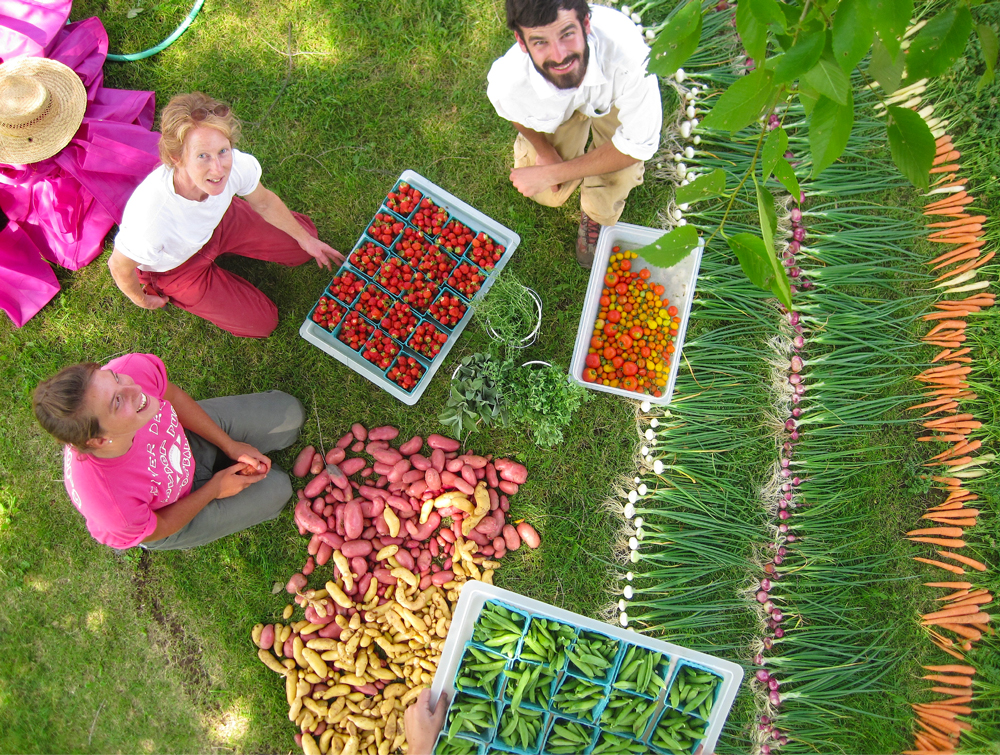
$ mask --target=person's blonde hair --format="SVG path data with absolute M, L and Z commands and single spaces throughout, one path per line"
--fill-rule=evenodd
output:
M 235 145 L 240 135 L 240 123 L 231 110 L 224 116 L 217 116 L 211 111 L 222 105 L 226 104 L 200 92 L 175 95 L 161 112 L 160 127 L 159 153 L 161 161 L 169 168 L 175 167 L 175 162 L 181 158 L 185 136 L 190 130 L 199 126 L 211 128 L 220 132 L 229 140 L 231 145 Z M 206 117 L 199 121 L 194 119 L 190 113 L 199 109 L 209 111 Z

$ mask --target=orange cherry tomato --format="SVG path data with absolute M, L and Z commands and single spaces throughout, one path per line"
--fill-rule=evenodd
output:
M 648 347 L 644 346 L 640 348 L 640 353 L 642 357 L 646 358 L 650 357 L 651 353 L 651 351 Z
M 650 269 L 644 268 L 640 270 L 639 274 L 642 279 L 646 280 L 650 278 L 651 274 Z
M 609 322 L 614 323 L 618 323 L 621 318 L 621 312 L 617 310 L 609 310 L 607 318 Z
M 643 329 L 638 326 L 634 326 L 629 329 L 629 334 L 633 339 L 638 340 L 643 337 Z
M 668 309 L 668 314 L 672 317 L 678 314 L 678 310 L 676 306 L 670 306 Z
M 598 377 L 597 371 L 593 368 L 588 367 L 584 370 L 582 375 L 584 382 L 591 383 L 595 382 Z
M 638 366 L 633 362 L 625 362 L 622 368 L 623 371 L 626 376 L 631 376 L 635 375 L 638 371 Z
M 611 346 L 606 346 L 603 350 L 603 355 L 605 359 L 611 360 L 615 358 L 617 352 L 615 348 Z
M 631 270 L 631 260 L 625 259 L 620 262 L 620 270 L 627 271 Z
M 666 289 L 660 284 L 655 284 L 653 287 L 653 292 L 658 296 L 662 296 Z
M 633 344 L 633 339 L 627 334 L 621 334 L 618 339 L 618 344 L 623 350 L 627 350 L 632 348 Z
M 619 278 L 617 274 L 613 272 L 608 272 L 605 277 L 605 282 L 608 287 L 614 287 L 618 284 Z
M 638 380 L 633 376 L 626 376 L 621 382 L 621 386 L 624 390 L 631 391 L 636 391 L 638 388 Z
M 603 339 L 597 336 L 593 336 L 590 341 L 590 345 L 592 348 L 599 349 L 603 348 L 604 342 L 603 344 Z
M 603 330 L 605 335 L 611 337 L 615 336 L 618 332 L 618 327 L 615 323 L 609 322 L 604 325 Z
M 600 298 L 600 305 L 603 307 L 607 307 L 611 304 L 609 296 L 605 295 Z

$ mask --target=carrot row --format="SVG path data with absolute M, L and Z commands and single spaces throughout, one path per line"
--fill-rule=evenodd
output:
M 954 294 L 964 290 L 974 292 L 965 298 L 941 298 L 922 319 L 932 325 L 921 340 L 940 349 L 928 368 L 914 378 L 922 385 L 925 400 L 909 407 L 909 411 L 921 411 L 921 427 L 931 432 L 918 440 L 948 444 L 947 448 L 931 457 L 924 465 L 941 469 L 962 469 L 975 462 L 983 441 L 969 439 L 969 434 L 983 426 L 971 413 L 962 413 L 962 403 L 977 399 L 967 380 L 972 371 L 971 349 L 964 345 L 967 318 L 995 304 L 995 293 L 963 287 L 995 256 L 995 251 L 984 252 L 987 216 L 966 211 L 975 200 L 958 179 L 960 155 L 947 135 L 937 139 L 933 173 L 943 176 L 938 182 L 956 190 L 926 206 L 928 241 L 951 246 L 926 263 L 937 276 L 934 283 L 941 289 L 954 280 Z M 925 586 L 953 591 L 936 600 L 944 605 L 919 617 L 933 644 L 959 663 L 924 666 L 923 678 L 936 684 L 927 691 L 944 696 L 931 702 L 912 704 L 918 728 L 914 733 L 914 749 L 903 752 L 907 755 L 927 755 L 957 752 L 962 732 L 973 730 L 971 724 L 961 718 L 972 714 L 972 683 L 976 668 L 963 662 L 965 655 L 989 628 L 992 616 L 981 609 L 994 601 L 988 589 L 974 589 L 970 581 L 925 582 Z M 941 503 L 929 507 L 920 518 L 934 524 L 905 533 L 911 541 L 941 546 L 934 551 L 937 558 L 914 557 L 918 561 L 954 575 L 987 571 L 987 564 L 956 552 L 965 547 L 964 530 L 976 525 L 981 510 L 970 507 L 979 497 L 963 487 L 963 477 L 937 474 L 931 477 L 947 495 Z

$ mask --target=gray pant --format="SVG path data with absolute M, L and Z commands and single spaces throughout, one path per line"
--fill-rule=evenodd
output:
M 187 549 L 202 545 L 276 517 L 293 494 L 288 473 L 273 465 L 266 478 L 249 486 L 235 496 L 211 501 L 181 530 L 165 538 L 144 544 L 148 550 Z M 305 418 L 302 404 L 294 397 L 279 390 L 262 393 L 215 398 L 197 402 L 233 440 L 249 443 L 264 454 L 286 448 L 296 441 Z M 191 431 L 185 431 L 196 465 L 192 491 L 202 487 L 217 471 L 233 464 L 217 447 Z

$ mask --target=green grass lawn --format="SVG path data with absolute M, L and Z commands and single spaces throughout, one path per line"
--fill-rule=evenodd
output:
M 93 542 L 63 491 L 60 448 L 39 430 L 30 413 L 30 394 L 37 382 L 68 363 L 146 350 L 164 358 L 172 380 L 197 398 L 278 388 L 294 394 L 310 408 L 315 390 L 327 446 L 353 422 L 399 425 L 405 435 L 436 433 L 453 363 L 489 343 L 478 325 L 468 328 L 419 404 L 409 409 L 297 336 L 298 328 L 330 277 L 312 265 L 290 270 L 243 259 L 228 263 L 277 302 L 281 318 L 277 332 L 266 341 L 239 340 L 180 310 L 140 311 L 117 290 L 106 268 L 107 253 L 79 272 L 57 271 L 63 292 L 21 330 L 0 323 L 0 416 L 6 441 L 0 451 L 0 752 L 279 752 L 294 747 L 282 687 L 257 659 L 248 639 L 251 625 L 277 616 L 286 603 L 270 587 L 300 568 L 307 554 L 287 512 L 277 520 L 195 551 L 140 556 L 136 550 L 120 554 Z M 503 23 L 503 3 L 467 0 L 264 2 L 209 1 L 191 29 L 170 49 L 143 62 L 105 66 L 107 86 L 155 90 L 160 107 L 175 93 L 199 89 L 230 102 L 245 124 L 241 148 L 257 156 L 264 168 L 263 182 L 295 209 L 312 215 L 325 241 L 349 251 L 399 173 L 410 167 L 520 234 L 523 241 L 508 269 L 539 292 L 545 305 L 541 336 L 524 357 L 568 365 L 588 274 L 575 263 L 574 246 L 579 208 L 575 197 L 559 211 L 542 208 L 518 195 L 507 180 L 514 130 L 495 114 L 484 93 L 488 66 L 513 42 Z M 532 478 L 514 500 L 513 513 L 536 524 L 544 547 L 508 557 L 496 583 L 591 616 L 610 600 L 606 588 L 616 523 L 601 507 L 621 475 L 633 475 L 634 423 L 632 405 L 601 394 L 578 412 L 561 448 L 538 450 L 524 430 L 497 428 L 474 434 L 468 444 L 477 451 L 516 456 L 528 466 Z M 115 53 L 142 50 L 165 37 L 188 10 L 187 0 L 167 0 L 128 20 L 129 1 L 78 2 L 72 18 L 102 17 Z M 622 220 L 653 226 L 669 189 L 651 180 L 634 192 Z M 310 423 L 300 444 L 275 460 L 287 464 L 295 450 L 318 439 Z

